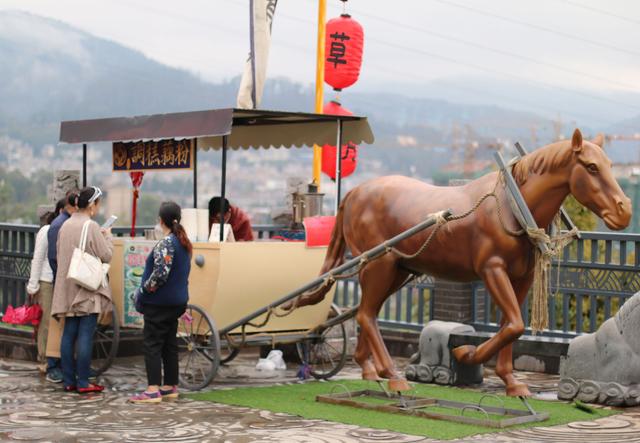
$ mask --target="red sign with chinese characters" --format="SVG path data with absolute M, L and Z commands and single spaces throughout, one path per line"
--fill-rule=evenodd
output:
M 113 171 L 134 171 L 178 169 L 191 169 L 193 160 L 193 147 L 192 140 L 164 140 L 160 141 L 120 142 L 113 142 Z

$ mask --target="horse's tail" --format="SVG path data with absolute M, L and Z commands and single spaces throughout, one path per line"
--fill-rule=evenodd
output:
M 346 248 L 346 242 L 344 238 L 343 227 L 343 220 L 344 208 L 348 195 L 345 197 L 338 210 L 331 238 L 320 273 L 322 275 L 343 264 L 345 260 L 344 256 Z M 306 293 L 298 299 L 296 306 L 302 306 L 316 304 L 323 300 L 335 283 L 335 279 L 328 279 L 316 289 Z
M 346 197 L 341 204 L 337 213 L 334 227 L 333 229 L 331 238 L 320 274 L 326 273 L 344 263 L 344 257 L 346 246 L 346 242 L 344 238 L 343 228 L 344 208 Z

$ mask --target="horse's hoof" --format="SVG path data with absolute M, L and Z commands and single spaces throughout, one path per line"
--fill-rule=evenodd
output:
M 388 386 L 389 391 L 396 392 L 404 391 L 408 391 L 412 389 L 412 388 L 409 384 L 406 379 L 402 379 L 396 378 L 394 379 L 389 379 L 387 384 Z
M 378 369 L 377 372 L 378 377 L 385 379 L 396 379 L 399 377 L 395 369 L 385 368 L 381 368 L 383 369 Z
M 476 346 L 470 345 L 464 345 L 454 348 L 452 351 L 453 355 L 458 362 L 465 364 L 472 364 L 472 360 L 475 354 L 476 350 Z
M 531 397 L 532 395 L 528 388 L 526 384 L 521 382 L 517 382 L 510 385 L 507 385 L 506 390 L 506 395 L 512 397 Z

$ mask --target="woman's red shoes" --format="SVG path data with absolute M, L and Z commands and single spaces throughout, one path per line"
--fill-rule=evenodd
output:
M 80 387 L 77 388 L 77 392 L 81 394 L 90 393 L 96 393 L 101 392 L 104 390 L 104 386 L 99 385 L 95 384 L 88 384 L 90 385 L 84 388 Z

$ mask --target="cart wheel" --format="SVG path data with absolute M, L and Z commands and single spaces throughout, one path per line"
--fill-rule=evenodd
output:
M 237 357 L 241 349 L 236 347 L 231 346 L 227 340 L 221 340 L 220 357 L 220 364 L 225 364 L 230 362 Z
M 179 352 L 179 378 L 181 387 L 191 390 L 198 390 L 207 386 L 216 375 L 220 362 L 220 342 L 217 329 L 213 321 L 206 312 L 197 306 L 188 304 L 185 312 L 179 319 L 178 324 L 177 337 Z
M 117 354 L 118 350 L 120 334 L 120 327 L 118 311 L 115 305 L 112 304 L 111 321 L 105 324 L 98 324 L 94 333 L 93 344 L 93 354 L 94 362 L 92 366 L 98 376 L 103 373 L 111 366 Z
M 297 343 L 296 346 L 300 360 L 303 362 L 307 361 L 310 366 L 310 374 L 317 379 L 328 379 L 337 374 L 343 367 L 346 361 L 347 351 L 347 334 L 343 323 L 339 323 L 319 332 L 318 336 L 307 341 Z M 340 308 L 334 304 L 331 308 L 330 318 L 340 314 Z

